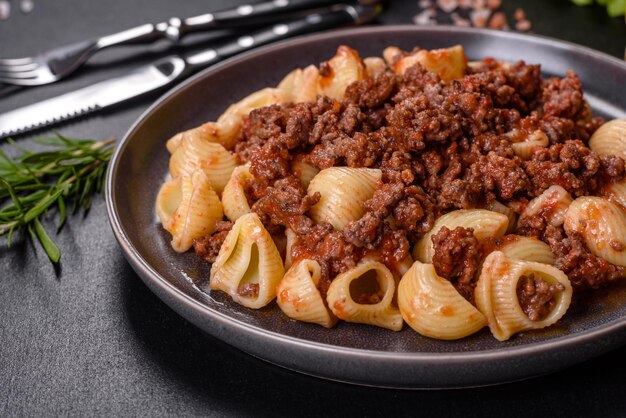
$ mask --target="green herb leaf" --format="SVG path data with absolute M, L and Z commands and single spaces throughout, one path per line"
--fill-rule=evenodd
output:
M 626 12 L 626 0 L 595 0 L 595 2 L 600 5 L 606 7 L 608 15 L 612 17 L 616 17 L 624 15 Z M 594 0 L 570 0 L 575 4 L 580 6 L 584 6 L 593 4 Z
M 57 263 L 60 259 L 61 254 L 59 249 L 49 236 L 37 218 L 34 218 L 34 226 L 36 235 L 51 261 Z
M 0 236 L 8 234 L 8 246 L 12 244 L 14 231 L 27 231 L 32 238 L 40 242 L 52 262 L 59 262 L 61 254 L 59 249 L 43 227 L 40 220 L 43 215 L 54 209 L 59 221 L 57 228 L 57 233 L 67 221 L 67 203 L 71 204 L 74 208 L 82 207 L 88 210 L 94 193 L 101 191 L 107 166 L 113 151 L 114 140 L 105 140 L 99 141 L 67 138 L 57 134 L 50 138 L 39 138 L 34 141 L 53 149 L 35 152 L 19 147 L 14 141 L 8 140 L 20 153 L 17 158 L 11 158 L 0 149 Z

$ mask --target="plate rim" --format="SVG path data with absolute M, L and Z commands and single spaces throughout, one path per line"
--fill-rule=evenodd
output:
M 279 344 L 285 343 L 310 350 L 393 363 L 411 363 L 420 362 L 451 365 L 459 363 L 480 363 L 484 361 L 511 360 L 533 355 L 551 353 L 597 341 L 598 338 L 615 335 L 621 331 L 626 331 L 626 316 L 612 320 L 587 330 L 571 334 L 566 334 L 547 341 L 539 341 L 519 346 L 457 352 L 404 352 L 382 351 L 352 347 L 339 346 L 286 335 L 257 326 L 227 315 L 200 302 L 176 287 L 154 269 L 141 255 L 122 226 L 117 206 L 114 186 L 119 169 L 118 163 L 132 138 L 144 122 L 166 102 L 178 93 L 214 72 L 267 53 L 300 44 L 334 40 L 343 35 L 357 35 L 365 33 L 384 33 L 395 32 L 477 34 L 483 36 L 512 40 L 521 39 L 560 49 L 573 50 L 620 67 L 626 75 L 626 62 L 603 52 L 588 47 L 546 36 L 472 28 L 463 28 L 448 26 L 419 27 L 409 24 L 355 27 L 296 37 L 255 49 L 228 59 L 201 71 L 171 88 L 152 103 L 134 122 L 116 148 L 106 173 L 105 192 L 106 208 L 111 227 L 127 261 L 153 292 L 157 293 L 153 286 L 172 297 L 177 303 L 192 310 L 198 315 L 207 315 L 221 324 Z M 598 355 L 624 342 L 606 344 L 602 351 L 596 350 L 593 355 Z M 180 315 L 194 323 L 188 317 L 168 302 L 164 301 Z

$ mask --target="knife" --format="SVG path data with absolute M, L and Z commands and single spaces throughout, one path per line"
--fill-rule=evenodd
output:
M 297 35 L 318 31 L 346 24 L 361 24 L 373 20 L 383 10 L 379 3 L 364 2 L 351 4 L 341 4 L 310 14 L 305 17 L 288 21 L 260 30 L 213 48 L 189 55 L 172 55 L 161 59 L 151 64 L 140 67 L 125 75 L 113 78 L 60 96 L 14 110 L 0 115 L 0 138 L 38 129 L 118 104 L 170 86 L 198 70 L 216 63 L 223 59 L 259 46 Z

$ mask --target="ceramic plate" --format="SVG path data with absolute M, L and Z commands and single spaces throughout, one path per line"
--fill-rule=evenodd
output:
M 381 26 L 356 28 L 299 38 L 253 51 L 212 67 L 174 88 L 150 107 L 128 132 L 113 157 L 106 184 L 107 206 L 113 230 L 129 262 L 144 281 L 161 299 L 181 315 L 210 334 L 259 358 L 296 371 L 329 379 L 368 385 L 409 388 L 478 386 L 521 379 L 558 370 L 604 352 L 623 343 L 626 333 L 626 288 L 616 287 L 601 290 L 577 299 L 563 320 L 547 330 L 518 335 L 504 343 L 494 339 L 487 328 L 466 339 L 450 342 L 421 337 L 407 326 L 399 333 L 368 326 L 343 323 L 331 330 L 287 319 L 273 303 L 261 310 L 250 310 L 233 303 L 222 293 L 209 291 L 207 284 L 209 266 L 193 254 L 176 254 L 169 245 L 170 238 L 157 221 L 154 209 L 155 197 L 168 169 L 168 154 L 164 144 L 173 134 L 217 118 L 228 105 L 263 87 L 276 85 L 290 70 L 329 59 L 341 43 L 357 49 L 363 57 L 381 54 L 385 46 L 394 45 L 410 50 L 415 46 L 432 49 L 462 43 L 470 60 L 489 56 L 508 61 L 524 60 L 530 63 L 541 63 L 544 75 L 563 75 L 570 68 L 576 71 L 584 82 L 586 96 L 596 113 L 610 118 L 626 116 L 626 98 L 623 88 L 626 72 L 626 63 L 598 52 L 571 44 L 535 36 L 451 27 L 418 28 L 414 26 Z

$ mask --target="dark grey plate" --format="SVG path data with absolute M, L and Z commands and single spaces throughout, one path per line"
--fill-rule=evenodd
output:
M 340 43 L 352 46 L 364 56 L 380 55 L 385 46 L 394 45 L 410 50 L 415 46 L 433 48 L 462 43 L 470 60 L 488 56 L 511 61 L 523 59 L 531 63 L 541 63 L 545 75 L 562 75 L 571 67 L 583 80 L 587 97 L 597 113 L 610 117 L 624 117 L 626 113 L 626 96 L 623 89 L 626 78 L 626 64 L 601 53 L 571 44 L 534 36 L 450 27 L 419 28 L 410 25 L 358 28 L 295 39 L 236 57 L 199 74 L 178 86 L 157 101 L 132 127 L 118 148 L 112 160 L 106 184 L 107 206 L 113 230 L 129 262 L 149 287 L 174 310 L 205 331 L 257 357 L 293 370 L 329 379 L 368 385 L 409 388 L 436 388 L 486 385 L 526 378 L 555 371 L 600 354 L 624 342 L 626 335 L 626 287 L 612 287 L 578 298 L 562 322 L 547 330 L 519 335 L 504 343 L 496 341 L 486 329 L 466 339 L 450 342 L 433 340 L 420 336 L 407 327 L 399 333 L 368 326 L 343 323 L 331 330 L 287 319 L 274 304 L 257 311 L 246 309 L 232 302 L 221 293 L 209 292 L 205 282 L 210 268 L 193 254 L 178 255 L 170 248 L 169 238 L 157 221 L 153 208 L 156 194 L 169 165 L 165 142 L 173 134 L 218 117 L 226 106 L 263 87 L 276 85 L 292 68 L 318 63 L 331 57 Z

